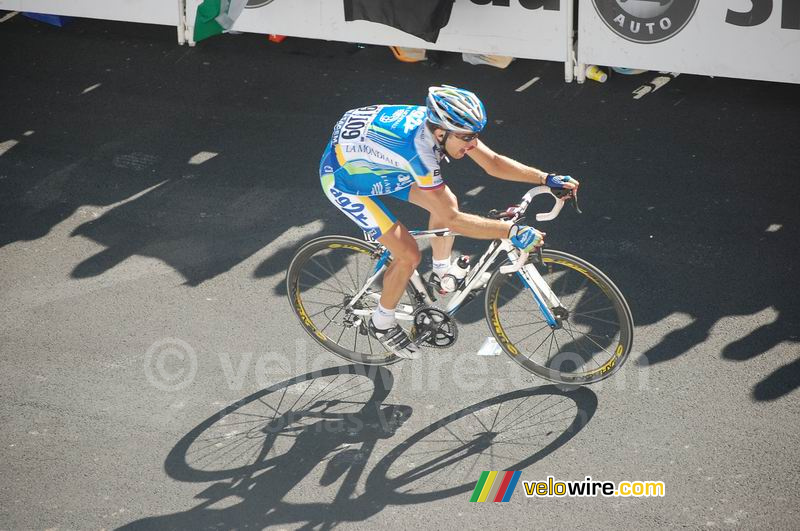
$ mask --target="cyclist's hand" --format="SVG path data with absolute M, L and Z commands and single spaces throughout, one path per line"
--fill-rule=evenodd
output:
M 514 224 L 509 231 L 509 239 L 515 247 L 526 252 L 530 252 L 544 244 L 545 233 L 539 231 L 529 226 Z
M 550 188 L 560 190 L 564 189 L 571 190 L 576 190 L 580 186 L 580 182 L 576 179 L 569 176 L 565 176 L 550 174 L 546 177 L 545 184 Z

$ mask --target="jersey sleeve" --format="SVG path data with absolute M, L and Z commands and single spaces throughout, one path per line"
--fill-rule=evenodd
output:
M 430 134 L 426 132 L 416 136 L 414 140 L 415 144 L 416 156 L 411 162 L 415 180 L 418 185 L 421 189 L 435 189 L 444 186 L 444 182 L 442 178 L 437 154 L 434 151 L 429 141 L 425 139 L 424 134 Z

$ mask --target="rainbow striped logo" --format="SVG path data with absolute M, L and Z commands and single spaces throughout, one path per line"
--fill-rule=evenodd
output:
M 508 502 L 512 495 L 521 475 L 521 471 L 483 471 L 470 498 L 470 502 L 483 502 L 487 501 L 500 502 Z

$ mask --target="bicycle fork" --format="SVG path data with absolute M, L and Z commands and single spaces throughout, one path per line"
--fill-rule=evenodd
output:
M 568 313 L 563 307 L 558 298 L 533 264 L 527 263 L 528 253 L 518 251 L 510 242 L 504 242 L 505 249 L 512 264 L 501 266 L 500 272 L 506 274 L 515 272 L 532 294 L 547 324 L 553 329 L 562 329 L 562 320 L 568 317 Z

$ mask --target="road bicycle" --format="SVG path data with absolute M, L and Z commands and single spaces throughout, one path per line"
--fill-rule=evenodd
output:
M 490 331 L 503 351 L 529 372 L 556 383 L 580 385 L 594 383 L 609 377 L 621 368 L 631 351 L 634 325 L 631 310 L 622 293 L 601 270 L 579 257 L 552 249 L 542 249 L 530 254 L 519 250 L 507 239 L 493 241 L 452 294 L 444 307 L 438 307 L 435 290 L 415 270 L 396 309 L 396 319 L 405 325 L 416 344 L 427 348 L 449 348 L 457 342 L 459 327 L 453 318 L 458 310 L 485 291 L 485 313 Z M 382 276 L 392 259 L 389 249 L 365 235 L 363 240 L 346 236 L 325 236 L 314 239 L 301 246 L 291 261 L 286 277 L 287 291 L 291 306 L 307 332 L 329 351 L 349 361 L 367 365 L 389 365 L 402 359 L 384 349 L 368 332 L 367 323 L 381 296 Z M 556 219 L 571 193 L 540 186 L 528 190 L 519 204 L 502 211 L 490 211 L 489 218 L 521 223 L 533 197 L 549 193 L 556 201 L 551 211 L 535 214 L 538 222 Z M 409 231 L 416 240 L 458 235 L 448 229 Z

